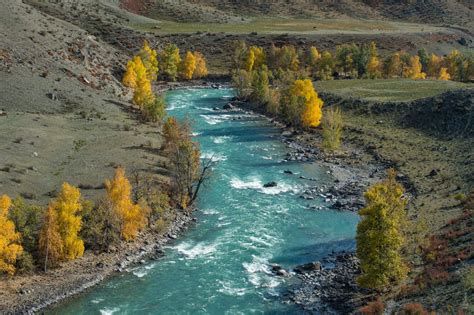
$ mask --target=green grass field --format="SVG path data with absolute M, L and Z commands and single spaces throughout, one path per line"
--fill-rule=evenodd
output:
M 279 34 L 283 33 L 298 34 L 355 33 L 373 34 L 386 33 L 401 32 L 405 33 L 435 31 L 439 29 L 437 27 L 412 23 L 407 23 L 371 20 L 347 19 L 324 19 L 320 18 L 308 19 L 282 18 L 257 18 L 248 22 L 236 23 L 183 23 L 165 20 L 161 20 L 155 24 L 130 24 L 131 27 L 144 31 L 148 31 L 158 33 L 192 33 L 197 31 L 214 33 L 219 32 L 238 34 L 244 34 L 254 32 L 261 34 Z
M 426 80 L 390 79 L 386 80 L 345 80 L 319 81 L 315 82 L 316 90 L 320 92 L 326 92 L 349 97 L 375 101 L 409 101 L 422 98 L 431 97 L 448 91 L 457 89 L 474 88 L 474 84 L 469 84 L 450 81 Z

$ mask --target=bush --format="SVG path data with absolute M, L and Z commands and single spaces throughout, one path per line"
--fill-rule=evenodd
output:
M 165 116 L 166 114 L 166 107 L 164 97 L 160 96 L 156 96 L 154 100 L 145 104 L 142 111 L 144 117 L 147 121 L 156 122 L 161 122 Z
M 403 306 L 402 309 L 400 313 L 402 315 L 426 315 L 430 314 L 426 311 L 422 305 L 418 303 L 411 303 Z
M 33 256 L 29 253 L 25 251 L 17 258 L 16 265 L 17 271 L 22 274 L 28 274 L 32 273 L 35 269 L 35 265 L 33 257 Z
M 369 303 L 365 306 L 359 309 L 357 313 L 363 315 L 383 315 L 384 309 L 384 304 L 379 297 L 374 301 Z

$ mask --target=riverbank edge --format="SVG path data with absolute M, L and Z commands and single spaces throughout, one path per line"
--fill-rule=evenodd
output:
M 292 150 L 284 161 L 314 162 L 328 169 L 328 173 L 333 178 L 334 184 L 324 189 L 310 192 L 310 200 L 325 196 L 328 203 L 327 197 L 338 191 L 337 199 L 344 199 L 350 195 L 358 195 L 355 204 L 347 208 L 335 206 L 338 200 L 327 208 L 338 211 L 358 212 L 364 205 L 363 194 L 368 187 L 384 178 L 387 170 L 392 166 L 390 161 L 382 161 L 375 158 L 367 165 L 352 166 L 352 161 L 362 154 L 373 157 L 371 150 L 357 148 L 350 140 L 343 143 L 344 154 L 326 153 L 314 142 L 307 144 L 304 140 L 311 136 L 317 142 L 322 143 L 322 136 L 317 132 L 299 130 L 289 126 L 277 118 L 255 109 L 252 103 L 246 100 L 241 100 L 236 97 L 224 108 L 231 111 L 238 110 L 258 115 L 276 127 L 281 129 L 280 140 Z M 354 250 L 347 252 L 335 252 L 325 257 L 320 261 L 309 261 L 305 264 L 298 266 L 292 272 L 282 271 L 292 279 L 296 280 L 280 298 L 283 303 L 296 305 L 306 312 L 318 314 L 322 312 L 326 314 L 351 314 L 362 305 L 360 299 L 356 299 L 356 295 L 362 292 L 366 297 L 370 296 L 370 292 L 357 286 L 356 278 L 360 273 L 360 266 Z M 281 276 L 282 270 L 280 266 L 272 266 L 276 276 Z M 410 186 L 408 179 L 404 177 L 405 185 Z M 352 173 L 353 177 L 348 177 L 346 173 Z M 314 180 L 312 179 L 299 177 L 303 180 Z M 308 268 L 308 266 L 318 266 L 318 268 Z M 354 183 L 359 183 L 355 186 L 350 185 Z
M 51 307 L 68 299 L 83 293 L 107 279 L 124 272 L 128 272 L 127 268 L 142 264 L 147 260 L 161 258 L 164 254 L 163 248 L 167 243 L 180 237 L 187 229 L 192 222 L 197 221 L 190 212 L 186 213 L 179 211 L 171 222 L 164 234 L 149 229 L 141 232 L 136 240 L 132 242 L 123 242 L 104 253 L 96 254 L 88 250 L 83 257 L 65 264 L 59 268 L 50 270 L 45 273 L 15 277 L 9 281 L 20 282 L 22 288 L 17 293 L 20 297 L 9 301 L 10 305 L 6 305 L 7 309 L 0 312 L 4 314 L 33 314 Z
M 165 234 L 161 234 L 149 230 L 143 231 L 135 241 L 127 243 L 123 242 L 116 246 L 112 252 L 96 254 L 91 251 L 87 251 L 84 256 L 74 261 L 68 262 L 59 268 L 53 269 L 45 273 L 35 273 L 31 275 L 18 275 L 11 279 L 5 278 L 7 282 L 7 287 L 15 289 L 0 293 L 5 304 L 0 303 L 0 314 L 32 314 L 49 308 L 85 292 L 99 284 L 103 281 L 113 276 L 127 271 L 126 268 L 139 264 L 148 259 L 158 259 L 163 256 L 162 247 L 168 242 L 178 238 L 188 228 L 189 224 L 196 221 L 190 210 L 188 213 L 178 212 Z M 208 88 L 217 89 L 230 87 L 230 83 L 224 78 L 211 78 L 209 79 L 195 80 L 180 82 L 160 82 L 152 88 L 159 93 L 165 93 L 169 91 L 183 89 L 203 89 Z

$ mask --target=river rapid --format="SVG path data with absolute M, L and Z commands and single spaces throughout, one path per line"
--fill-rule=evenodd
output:
M 202 158 L 213 157 L 219 161 L 213 172 L 211 181 L 203 188 L 197 202 L 197 223 L 191 226 L 182 238 L 171 243 L 165 248 L 166 256 L 159 260 L 135 267 L 109 279 L 83 294 L 68 300 L 49 311 L 50 314 L 294 314 L 301 313 L 297 306 L 282 304 L 278 296 L 287 288 L 288 279 L 272 275 L 270 264 L 276 263 L 288 270 L 299 264 L 322 259 L 333 251 L 354 249 L 355 244 L 354 237 L 358 218 L 356 214 L 330 210 L 323 199 L 305 200 L 299 197 L 306 188 L 328 184 L 331 180 L 325 169 L 316 163 L 292 162 L 282 162 L 289 149 L 279 140 L 280 130 L 258 115 L 213 110 L 224 106 L 234 95 L 231 89 L 186 89 L 167 92 L 168 114 L 180 118 L 187 116 L 193 120 L 194 139 L 201 144 Z M 264 184 L 274 181 L 277 187 L 264 188 Z M 300 179 L 300 177 L 317 178 L 317 182 Z M 310 206 L 322 206 L 323 210 L 310 210 Z M 286 174 L 287 169 L 294 174 Z

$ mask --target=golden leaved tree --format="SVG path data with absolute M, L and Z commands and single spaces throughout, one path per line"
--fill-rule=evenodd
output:
M 131 185 L 125 174 L 125 170 L 119 166 L 116 171 L 113 180 L 106 180 L 105 184 L 108 199 L 111 203 L 114 212 L 118 216 L 120 223 L 121 236 L 126 240 L 130 240 L 134 239 L 142 228 L 146 226 L 146 212 L 138 205 L 133 203 L 131 199 Z
M 147 71 L 140 57 L 136 55 L 133 59 L 134 67 L 136 75 L 136 86 L 134 90 L 133 102 L 141 108 L 142 108 L 148 103 L 154 101 L 154 96 L 152 90 L 151 83 L 147 75 Z
M 422 64 L 421 64 L 419 56 L 411 56 L 409 60 L 409 62 L 408 67 L 405 68 L 403 73 L 403 77 L 405 78 L 416 79 L 425 79 L 426 77 L 426 73 L 422 72 Z
M 438 80 L 440 80 L 447 81 L 451 79 L 451 77 L 449 73 L 448 72 L 447 68 L 443 67 L 441 67 L 438 76 Z
M 8 196 L 4 195 L 0 197 L 0 273 L 7 273 L 12 276 L 15 272 L 15 264 L 18 257 L 22 254 L 23 250 L 22 246 L 19 244 L 21 236 L 20 233 L 16 232 L 14 223 L 8 218 L 8 214 L 11 204 L 11 200 Z
M 397 282 L 405 277 L 407 272 L 407 268 L 402 259 L 401 251 L 405 242 L 402 230 L 405 220 L 405 214 L 406 200 L 402 198 L 404 191 L 403 187 L 396 180 L 396 174 L 394 170 L 389 170 L 387 179 L 370 187 L 364 194 L 366 205 L 359 213 L 362 218 L 357 227 L 357 255 L 361 262 L 361 276 L 357 279 L 359 284 L 364 287 L 379 289 L 385 287 L 393 282 Z
M 67 183 L 64 183 L 61 191 L 56 199 L 51 203 L 51 207 L 57 212 L 57 219 L 59 231 L 63 245 L 63 260 L 72 260 L 83 256 L 84 250 L 84 242 L 79 238 L 78 234 L 81 228 L 82 222 L 82 218 L 80 215 L 82 209 L 81 196 L 79 189 Z
M 196 66 L 195 70 L 193 74 L 193 78 L 198 79 L 205 77 L 208 75 L 208 71 L 205 58 L 203 54 L 199 52 L 195 52 L 194 55 L 196 62 Z
M 150 47 L 149 43 L 145 40 L 142 48 L 140 52 L 139 51 L 139 56 L 141 59 L 146 70 L 148 80 L 151 81 L 156 81 L 157 79 L 158 71 L 158 67 L 157 52 Z
M 304 80 L 296 80 L 291 88 L 290 92 L 292 96 L 304 99 L 304 107 L 302 111 L 301 122 L 303 127 L 315 127 L 319 126 L 322 117 L 322 113 L 323 101 L 319 98 L 317 93 L 315 90 L 311 80 L 306 79 Z
M 184 58 L 180 67 L 180 77 L 185 80 L 189 80 L 192 79 L 194 72 L 196 68 L 196 59 L 194 55 L 191 51 L 187 51 L 187 52 Z
M 61 236 L 59 232 L 59 227 L 58 223 L 57 214 L 54 208 L 51 205 L 45 210 L 42 226 L 39 237 L 39 251 L 40 255 L 44 261 L 44 271 L 46 272 L 49 267 L 55 267 L 63 256 L 63 242 Z

